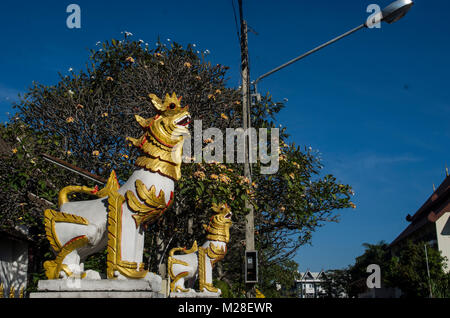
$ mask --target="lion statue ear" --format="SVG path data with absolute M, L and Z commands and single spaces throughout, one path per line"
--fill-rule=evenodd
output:
M 154 94 L 150 94 L 148 95 L 152 102 L 155 108 L 159 111 L 165 111 L 166 109 L 163 104 L 163 103 L 160 98 L 159 98 Z

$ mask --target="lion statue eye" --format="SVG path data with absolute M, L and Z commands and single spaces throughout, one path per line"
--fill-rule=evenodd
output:
M 176 108 L 176 105 L 173 103 L 172 102 L 169 106 L 169 108 L 173 110 L 174 109 Z

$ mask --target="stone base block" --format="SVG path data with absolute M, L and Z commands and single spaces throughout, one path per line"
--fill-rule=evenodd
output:
M 220 298 L 220 293 L 204 292 L 188 291 L 190 292 L 171 292 L 170 294 L 170 298 Z
M 104 279 L 100 280 L 74 279 L 59 279 L 55 280 L 40 280 L 38 283 L 38 292 L 32 293 L 30 294 L 30 298 L 111 298 L 164 298 L 164 295 L 158 291 L 153 291 L 149 282 L 142 280 L 110 280 Z
M 66 291 L 62 292 L 38 292 L 30 294 L 30 298 L 164 298 L 163 294 L 155 292 L 130 292 L 126 291 L 116 292 L 111 291 L 109 292 L 103 292 L 99 291 L 89 292 L 85 291 L 81 292 L 73 292 Z

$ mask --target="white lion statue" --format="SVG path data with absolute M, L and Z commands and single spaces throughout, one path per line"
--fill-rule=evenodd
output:
M 106 185 L 102 190 L 81 186 L 69 186 L 62 189 L 59 194 L 59 211 L 49 209 L 45 211 L 45 229 L 47 238 L 56 254 L 56 259 L 44 262 L 47 279 L 56 279 L 72 277 L 87 277 L 82 262 L 88 256 L 107 247 L 107 279 L 153 279 L 156 275 L 144 270 L 143 255 L 145 225 L 158 219 L 173 202 L 174 196 L 174 182 L 181 177 L 180 169 L 184 136 L 189 135 L 188 126 L 191 121 L 187 106 L 182 108 L 181 101 L 175 93 L 166 95 L 164 102 L 153 94 L 148 94 L 159 113 L 153 118 L 145 119 L 137 115 L 136 119 L 145 132 L 139 139 L 127 138 L 132 144 L 140 149 L 142 155 L 136 159 L 137 169 L 121 187 L 113 170 Z M 99 197 L 93 200 L 68 202 L 69 193 L 86 193 Z M 100 275 L 96 272 L 89 271 L 88 275 L 92 279 L 99 279 Z
M 198 277 L 200 292 L 208 293 L 221 294 L 221 290 L 213 286 L 212 277 L 212 271 L 214 264 L 221 260 L 225 257 L 227 249 L 227 244 L 230 238 L 229 230 L 232 224 L 232 213 L 229 206 L 225 203 L 220 204 L 213 204 L 212 209 L 217 214 L 212 217 L 208 226 L 203 225 L 207 232 L 206 241 L 201 247 L 197 246 L 196 240 L 190 250 L 183 248 L 174 248 L 169 252 L 168 265 L 168 270 L 171 281 L 170 287 L 171 293 L 182 293 L 195 292 L 192 288 Z M 184 253 L 180 255 L 175 255 L 176 251 Z M 188 286 L 187 290 L 185 287 L 185 282 Z

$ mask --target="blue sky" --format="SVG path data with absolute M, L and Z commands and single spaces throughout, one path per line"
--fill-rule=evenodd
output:
M 444 0 L 418 1 L 405 18 L 392 25 L 383 24 L 381 29 L 365 29 L 262 80 L 259 86 L 260 92 L 270 91 L 276 100 L 288 99 L 287 106 L 279 115 L 279 123 L 286 126 L 296 144 L 309 146 L 320 151 L 326 171 L 332 173 L 341 181 L 352 185 L 356 193 L 354 199 L 357 209 L 341 211 L 341 223 L 327 224 L 313 235 L 313 245 L 302 248 L 296 257 L 301 269 L 317 270 L 345 267 L 364 251 L 361 244 L 365 242 L 392 241 L 407 225 L 406 214 L 415 212 L 431 193 L 433 182 L 437 186 L 445 177 L 445 164 L 450 165 L 450 79 L 450 31 L 446 15 L 450 10 L 450 2 Z M 131 31 L 135 37 L 154 45 L 158 36 L 184 44 L 195 43 L 200 50 L 210 50 L 210 61 L 230 66 L 230 87 L 239 85 L 240 56 L 231 0 L 205 1 L 72 1 L 20 1 L 4 3 L 0 13 L 0 27 L 3 32 L 0 54 L 0 120 L 5 121 L 11 109 L 11 101 L 35 81 L 47 84 L 56 84 L 59 72 L 66 74 L 71 66 L 75 71 L 83 68 L 88 56 L 88 49 L 95 48 L 95 42 L 121 37 L 121 31 Z M 248 25 L 258 33 L 249 33 L 249 45 L 252 79 L 318 45 L 364 22 L 369 15 L 365 9 L 373 2 L 383 7 L 391 2 L 383 0 L 357 0 L 335 1 L 248 0 L 243 2 Z M 66 8 L 71 2 L 81 6 L 81 29 L 67 29 L 66 24 Z

